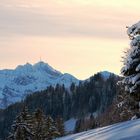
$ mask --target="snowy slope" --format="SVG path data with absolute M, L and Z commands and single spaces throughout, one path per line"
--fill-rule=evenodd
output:
M 110 126 L 105 127 L 92 130 L 86 132 L 80 133 L 57 139 L 58 140 L 140 140 L 140 119 L 136 120 L 135 120 L 121 123 Z
M 73 118 L 71 118 L 71 119 L 65 122 L 65 131 L 69 133 L 74 131 L 74 130 L 76 123 L 77 120 Z
M 28 63 L 27 64 L 18 66 L 16 69 L 12 70 L 0 70 L 0 108 L 4 108 L 10 104 L 17 102 L 15 101 L 19 101 L 22 99 L 28 94 L 33 92 L 38 91 L 45 89 L 49 86 L 51 85 L 54 86 L 58 83 L 62 85 L 63 84 L 67 87 L 69 87 L 71 84 L 73 82 L 77 84 L 79 83 L 79 80 L 69 74 L 63 74 L 60 72 L 54 69 L 46 63 L 45 63 L 41 61 L 33 65 L 32 65 Z

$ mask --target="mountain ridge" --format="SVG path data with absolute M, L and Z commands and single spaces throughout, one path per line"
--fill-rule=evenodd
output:
M 0 70 L 0 108 L 5 108 L 9 105 L 22 100 L 26 97 L 26 95 L 30 94 L 34 92 L 44 90 L 51 85 L 52 86 L 56 86 L 56 84 L 63 85 L 67 88 L 69 88 L 72 83 L 75 83 L 77 86 L 81 80 L 80 80 L 68 73 L 62 73 L 59 71 L 50 66 L 49 64 L 42 61 L 40 61 L 34 64 L 27 63 L 23 65 L 19 65 L 14 69 L 6 69 Z M 106 81 L 112 73 L 111 73 L 107 71 L 101 71 L 103 72 L 98 72 L 103 76 Z M 82 80 L 83 81 L 89 80 L 87 78 L 86 80 Z
M 91 77 L 90 77 L 89 81 L 86 80 L 78 83 L 78 85 L 72 84 L 69 89 L 63 86 L 58 84 L 56 87 L 50 86 L 47 89 L 35 92 L 26 96 L 21 102 L 17 102 L 11 105 L 10 105 L 5 109 L 0 109 L 0 137 L 5 139 L 7 135 L 10 130 L 10 126 L 11 126 L 14 119 L 20 112 L 24 106 L 27 106 L 30 111 L 32 112 L 36 110 L 36 108 L 39 108 L 43 110 L 43 111 L 46 115 L 50 115 L 54 118 L 60 116 L 66 121 L 67 121 L 72 118 L 77 118 L 78 120 L 77 121 L 83 117 L 89 116 L 91 114 L 97 114 L 97 115 L 103 112 L 112 102 L 118 91 L 115 89 L 117 88 L 116 84 L 119 79 L 119 77 L 114 76 L 116 75 L 112 75 L 108 78 L 110 79 L 105 80 L 100 73 L 98 73 Z M 9 88 L 5 88 L 5 92 L 9 90 Z M 66 75 L 67 77 L 67 73 L 61 77 Z M 15 96 L 17 95 L 12 95 Z
M 28 94 L 46 89 L 47 87 L 51 85 L 54 86 L 59 83 L 61 85 L 65 84 L 65 87 L 69 87 L 72 83 L 78 84 L 79 82 L 79 80 L 73 76 L 67 73 L 64 73 L 64 74 L 56 70 L 47 63 L 42 62 L 44 61 L 38 61 L 40 62 L 36 63 L 33 65 L 29 63 L 27 63 L 24 65 L 20 65 L 18 66 L 14 69 L 8 69 L 0 70 L 0 108 L 4 108 L 11 104 L 21 100 Z

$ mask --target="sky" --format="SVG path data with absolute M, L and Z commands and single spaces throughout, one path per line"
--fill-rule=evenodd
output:
M 85 79 L 98 72 L 106 70 L 119 74 L 122 66 L 121 58 L 125 49 L 129 47 L 130 42 L 128 37 L 126 33 L 126 26 L 130 26 L 135 23 L 139 21 L 140 17 L 140 1 L 138 0 L 90 0 L 4 0 L 0 0 L 0 69 L 10 68 L 14 68 L 20 64 L 24 64 L 28 62 L 33 64 L 39 61 L 41 56 L 41 60 L 49 64 L 56 69 L 64 73 L 69 73 L 80 79 Z

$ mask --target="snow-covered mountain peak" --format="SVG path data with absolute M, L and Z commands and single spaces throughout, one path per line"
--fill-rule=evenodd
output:
M 45 69 L 43 68 L 48 69 L 53 69 L 49 64 L 42 61 L 40 61 L 36 63 L 32 66 L 36 69 Z
M 34 64 L 33 67 L 33 69 L 37 71 L 38 69 L 38 71 L 42 71 L 46 72 L 51 75 L 58 75 L 62 74 L 62 73 L 56 70 L 47 63 L 43 62 L 44 61 L 39 61 L 39 62 Z
M 80 81 L 73 76 L 69 74 L 64 74 L 58 71 L 53 68 L 48 64 L 42 61 L 38 62 L 33 65 L 29 63 L 25 63 L 27 64 L 17 66 L 16 69 L 12 70 L 0 70 L 0 108 L 4 108 L 10 104 L 23 99 L 26 95 L 31 93 L 34 92 L 46 89 L 49 85 L 54 86 L 59 83 L 60 85 L 64 85 L 63 84 L 68 88 L 71 84 L 72 83 L 78 84 L 79 82 Z
M 23 65 L 18 65 L 15 70 L 16 71 L 21 71 L 19 72 L 23 71 L 28 72 L 28 71 L 32 71 L 33 69 L 32 68 L 32 64 L 28 63 L 27 63 Z
M 46 74 L 53 76 L 60 76 L 62 73 L 56 70 L 47 63 L 43 62 L 44 61 L 40 61 L 36 63 L 32 65 L 33 64 L 27 63 L 26 64 L 17 66 L 15 70 L 19 75 L 19 73 L 22 74 L 27 74 L 36 72 L 37 73 L 41 73 L 42 76 L 43 73 Z

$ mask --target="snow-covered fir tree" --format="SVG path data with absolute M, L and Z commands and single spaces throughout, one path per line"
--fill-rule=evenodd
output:
M 47 125 L 46 129 L 47 135 L 45 140 L 50 140 L 54 139 L 54 138 L 59 136 L 60 134 L 57 129 L 56 127 L 56 123 L 54 121 L 51 117 L 52 116 L 47 116 L 46 125 Z
M 40 109 L 37 109 L 31 116 L 28 112 L 28 109 L 25 107 L 21 113 L 17 117 L 12 126 L 12 132 L 11 132 L 6 140 L 52 140 L 52 139 L 57 137 L 61 135 L 59 134 L 62 132 L 58 132 L 55 121 L 51 118 L 51 116 L 46 117 Z
M 128 28 L 127 33 L 131 41 L 130 46 L 130 47 L 125 53 L 125 57 L 123 59 L 123 63 L 124 65 L 121 71 L 121 72 L 124 77 L 123 81 L 122 82 L 125 87 L 125 91 L 131 94 L 129 95 L 132 96 L 135 101 L 135 108 L 139 108 L 140 94 L 140 22 L 139 22 L 129 27 Z
M 34 136 L 32 132 L 32 119 L 28 112 L 28 109 L 25 107 L 22 112 L 21 112 L 19 116 L 18 115 L 12 126 L 12 131 L 7 139 L 8 140 L 33 140 L 33 136 Z
M 33 130 L 34 136 L 34 140 L 44 140 L 46 137 L 47 135 L 46 126 L 47 128 L 46 123 L 46 116 L 43 114 L 42 110 L 38 109 L 37 109 L 34 114 L 33 117 L 33 125 L 34 123 L 33 128 L 34 126 Z

